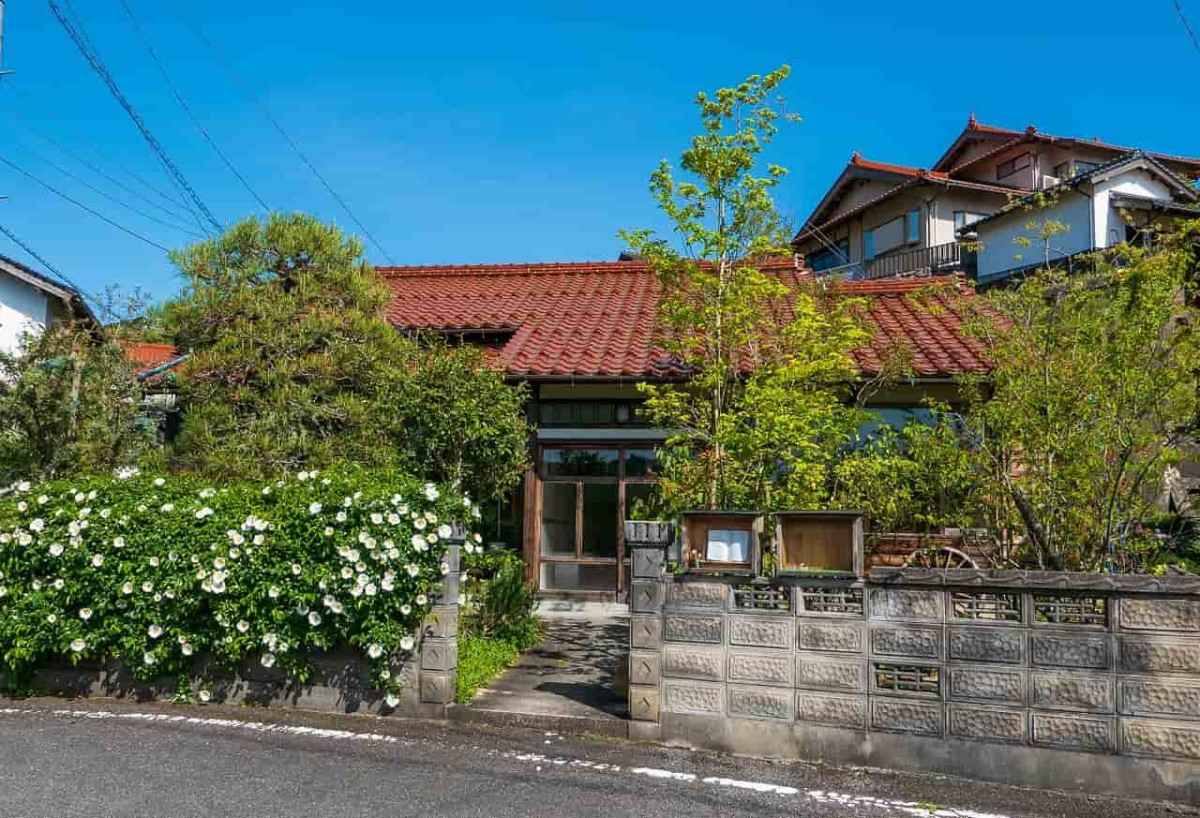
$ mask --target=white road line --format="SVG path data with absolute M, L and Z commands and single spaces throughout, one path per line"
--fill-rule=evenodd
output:
M 648 767 L 624 768 L 620 765 L 568 757 L 529 753 L 489 751 L 487 755 L 536 766 L 537 770 L 567 767 L 611 774 L 626 774 L 669 782 L 744 790 L 790 798 L 797 798 L 821 804 L 841 806 L 856 815 L 872 810 L 921 818 L 1009 818 L 1005 815 L 939 807 L 928 804 L 819 790 L 800 790 L 794 787 L 764 782 L 745 781 L 723 777 L 700 777 L 696 774 Z M 370 742 L 388 744 L 408 743 L 396 737 L 378 733 L 370 733 L 224 718 L 207 718 L 161 713 L 127 712 L 101 710 L 16 708 L 0 708 L 0 716 L 36 715 L 99 721 L 181 724 L 237 731 L 313 737 L 338 741 Z

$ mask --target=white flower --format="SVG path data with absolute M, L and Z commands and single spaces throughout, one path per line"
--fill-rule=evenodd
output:
M 367 652 L 368 656 L 372 659 L 378 659 L 383 653 L 383 648 L 378 644 L 372 644 L 368 647 Z
M 302 482 L 307 480 L 309 477 L 308 471 L 302 471 L 297 474 L 297 479 Z
M 23 492 L 27 492 L 30 490 L 31 486 L 30 482 L 26 481 L 22 481 L 17 484 L 18 491 Z
M 316 611 L 312 611 L 308 613 L 307 620 L 311 626 L 316 627 L 320 625 L 322 621 L 321 615 Z
M 129 466 L 125 466 L 114 469 L 114 476 L 120 480 L 125 480 L 135 476 L 139 473 L 139 469 L 137 467 Z
M 231 548 L 228 552 L 230 559 L 236 560 L 240 557 L 241 553 L 239 549 L 235 548 Z
M 415 639 L 410 635 L 405 635 L 400 641 L 400 646 L 403 651 L 412 651 L 415 645 Z
M 426 539 L 429 544 L 433 544 L 439 541 L 440 539 L 436 533 L 431 533 L 426 536 Z
M 33 580 L 31 584 L 31 588 L 35 591 L 41 590 L 42 586 L 42 582 L 38 580 Z
M 425 594 L 420 594 L 416 597 L 415 601 L 418 606 L 423 606 L 427 604 L 428 599 Z
M 332 537 L 334 534 L 334 529 L 328 526 L 323 529 L 323 535 L 326 537 Z
M 482 535 L 477 532 L 473 534 L 473 538 L 476 543 L 482 543 L 483 541 Z
M 252 541 L 254 545 L 262 545 L 265 541 L 264 535 L 260 534 L 255 535 Z
M 165 479 L 161 477 L 154 478 L 153 485 L 157 487 L 161 487 L 165 485 Z
M 383 591 L 390 592 L 394 589 L 394 578 L 389 575 L 384 577 L 383 577 L 380 584 Z
M 379 672 L 379 678 L 386 680 L 391 678 L 391 671 L 385 668 Z
M 344 609 L 342 604 L 338 601 L 334 600 L 329 606 L 330 611 L 335 614 L 341 614 Z
M 28 534 L 23 532 L 19 534 L 17 539 L 19 544 L 23 546 L 29 546 L 32 542 L 32 537 Z
M 343 579 L 350 579 L 354 573 L 353 569 L 349 566 L 343 566 L 340 573 Z
M 427 545 L 427 539 L 422 535 L 418 534 L 414 534 L 411 538 L 410 542 L 415 549 L 419 551 L 423 551 Z
M 0 586 L 0 598 L 6 597 L 8 592 L 6 587 L 4 586 Z
M 445 539 L 449 538 L 452 534 L 452 530 L 450 526 L 446 524 L 442 524 L 437 530 L 437 533 L 440 538 Z
M 265 486 L 262 490 L 261 494 L 262 493 L 265 497 L 271 494 L 272 490 L 270 486 Z
M 397 507 L 397 513 L 401 515 L 405 515 L 409 514 L 409 508 L 407 504 L 402 504 Z
M 93 614 L 92 608 L 84 607 L 79 610 L 78 614 L 80 618 L 85 621 L 89 620 Z
M 414 527 L 418 530 L 424 530 L 427 525 L 427 521 L 424 517 L 418 516 L 413 522 Z
M 149 581 L 146 581 L 141 584 L 141 590 L 145 593 L 152 593 L 154 588 L 153 583 Z
M 55 624 L 57 621 L 57 615 L 52 613 L 46 617 L 46 621 L 50 624 Z
M 363 587 L 364 593 L 369 597 L 373 597 L 377 595 L 378 591 L 377 586 L 373 583 L 369 583 Z
M 54 581 L 53 586 L 56 590 L 61 590 L 64 586 L 64 580 L 61 578 L 59 578 Z
M 336 521 L 340 523 L 346 521 L 347 517 L 344 511 L 339 511 L 335 516 Z
M 160 626 L 156 624 L 152 624 L 148 629 L 148 634 L 151 639 L 157 639 L 163 634 L 163 630 Z
M 439 567 L 440 567 L 440 571 L 443 576 L 447 575 L 450 571 L 450 567 L 448 563 L 442 562 Z
M 425 487 L 424 494 L 429 501 L 435 501 L 439 498 L 440 494 L 436 486 L 429 482 Z
M 269 668 L 273 667 L 276 661 L 276 658 L 274 654 L 267 652 L 262 655 L 260 661 L 263 666 Z
M 268 591 L 268 596 L 272 599 L 276 599 L 280 594 L 279 588 L 275 586 L 271 586 Z
M 314 502 L 309 505 L 308 510 L 311 515 L 316 515 L 320 513 L 323 509 L 322 504 L 318 502 Z
M 70 643 L 71 650 L 76 653 L 81 653 L 87 646 L 86 642 L 81 638 L 77 638 Z
M 213 510 L 209 507 L 205 506 L 196 512 L 195 515 L 196 519 L 204 519 L 208 517 L 213 515 Z
M 118 536 L 112 542 L 112 547 L 119 549 L 125 547 L 125 542 L 122 537 Z
M 399 515 L 393 512 L 389 512 L 387 516 L 387 521 L 392 525 L 398 525 L 401 519 Z
M 420 572 L 419 566 L 415 564 L 408 563 L 405 568 L 410 577 L 416 577 Z
M 150 556 L 148 562 L 151 567 L 158 567 L 161 562 L 159 556 Z
M 65 548 L 60 544 L 54 544 L 49 547 L 49 552 L 51 556 L 56 557 L 61 556 Z
M 145 652 L 143 656 L 143 661 L 145 665 L 150 666 L 154 664 L 156 660 L 156 658 L 153 653 L 149 652 Z
M 397 707 L 400 702 L 400 697 L 393 693 L 388 693 L 385 700 L 388 707 L 393 708 Z
M 198 694 L 198 698 L 201 703 L 206 703 L 210 702 L 212 696 L 210 691 L 206 690 L 201 690 Z
M 431 524 L 436 524 L 438 520 L 437 515 L 431 512 L 425 515 L 426 519 Z
M 412 610 L 411 605 L 406 603 L 401 606 L 401 613 L 406 616 L 410 614 Z
M 42 531 L 45 526 L 45 521 L 41 518 L 35 518 L 29 525 L 30 530 L 36 533 Z
M 245 633 L 250 629 L 250 625 L 245 619 L 237 621 L 236 626 L 237 630 L 241 633 Z
M 166 503 L 161 506 L 161 511 L 168 513 L 174 511 L 175 507 L 173 503 Z
M 183 642 L 180 649 L 184 656 L 190 656 L 193 654 L 194 650 L 193 646 L 189 643 Z
M 77 492 L 73 498 L 76 503 L 80 503 L 84 502 L 86 498 L 85 494 L 81 492 Z
M 134 588 L 132 582 L 125 582 L 122 586 L 121 590 L 123 594 L 128 595 L 133 593 Z
M 355 598 L 359 597 L 363 594 L 362 586 L 356 584 L 350 591 L 350 595 Z
M 219 569 L 224 569 L 226 562 L 225 558 L 221 557 L 216 557 L 213 562 L 214 568 Z
M 382 524 L 384 518 L 382 514 L 376 512 L 370 515 L 370 519 L 373 524 L 378 525 Z
M 198 491 L 198 496 L 203 499 L 207 499 L 213 497 L 216 493 L 215 489 L 210 488 L 206 488 Z
M 111 509 L 107 508 L 101 509 L 100 515 L 102 519 L 108 519 L 111 515 Z

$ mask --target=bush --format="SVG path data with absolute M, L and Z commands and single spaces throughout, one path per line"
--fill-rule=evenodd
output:
M 456 701 L 462 703 L 469 701 L 478 689 L 488 683 L 505 668 L 515 662 L 521 650 L 506 640 L 489 638 L 464 632 L 460 637 L 458 648 L 458 667 Z
M 499 549 L 491 549 L 467 561 L 469 612 L 464 619 L 464 629 L 471 634 L 509 642 L 520 651 L 537 644 L 541 637 L 540 623 L 534 614 L 537 606 L 536 588 L 525 578 L 525 567 L 519 556 L 513 552 Z
M 449 523 L 478 512 L 461 496 L 401 474 L 343 470 L 306 473 L 264 485 L 240 483 L 214 489 L 193 478 L 128 475 L 16 486 L 0 502 L 0 666 L 14 681 L 38 665 L 60 661 L 121 659 L 140 677 L 192 673 L 197 655 L 205 654 L 227 668 L 251 656 L 305 680 L 311 672 L 309 657 L 314 651 L 351 646 L 367 654 L 381 689 L 396 691 L 389 667 L 415 647 L 412 637 L 447 569 L 439 543 L 451 534 Z

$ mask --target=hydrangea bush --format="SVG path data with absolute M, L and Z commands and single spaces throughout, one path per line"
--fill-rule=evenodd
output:
M 200 655 L 228 668 L 250 658 L 305 680 L 311 676 L 310 656 L 316 651 L 353 646 L 369 659 L 380 688 L 394 694 L 399 688 L 389 669 L 415 649 L 414 635 L 448 571 L 443 547 L 454 522 L 474 523 L 479 511 L 468 498 L 406 476 L 351 470 L 303 473 L 268 484 L 207 485 L 194 477 L 142 475 L 128 469 L 113 477 L 14 485 L 0 501 L 0 668 L 16 679 L 40 665 L 66 661 L 121 659 L 139 678 L 194 674 Z

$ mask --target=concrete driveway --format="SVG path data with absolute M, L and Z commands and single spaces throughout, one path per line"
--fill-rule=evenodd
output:
M 963 816 L 1063 816 L 1067 818 L 1149 818 L 1156 815 L 1200 814 L 1191 809 L 1040 792 L 948 779 L 860 770 L 850 771 L 731 758 L 610 741 L 574 739 L 540 731 L 353 717 L 321 717 L 232 708 L 151 706 L 95 701 L 84 703 L 38 700 L 0 705 L 0 816 L 420 816 L 426 818 L 445 816 L 605 816 L 837 816 Z

